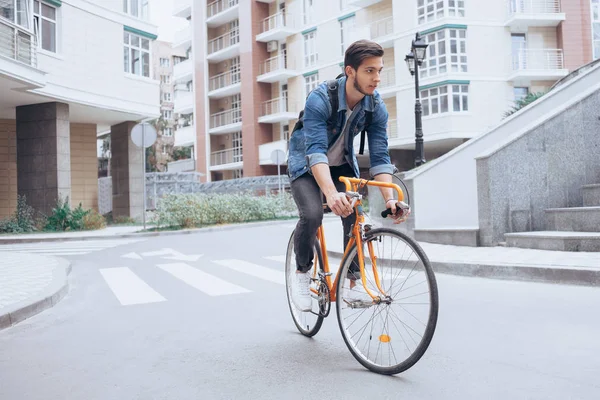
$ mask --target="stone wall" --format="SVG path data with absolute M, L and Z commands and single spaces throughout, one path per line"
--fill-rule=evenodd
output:
M 17 184 L 16 141 L 16 120 L 4 120 L 0 119 L 0 218 L 8 217 L 15 212 L 17 200 Z

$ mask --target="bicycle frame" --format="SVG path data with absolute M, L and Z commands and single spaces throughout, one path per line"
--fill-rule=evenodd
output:
M 363 245 L 363 226 L 365 219 L 361 206 L 363 202 L 359 198 L 354 205 L 354 211 L 356 214 L 356 222 L 352 229 L 352 235 L 344 251 L 342 262 L 354 244 L 357 243 L 357 253 L 361 275 L 361 280 L 364 288 L 374 301 L 376 301 L 381 298 L 373 293 L 368 287 L 364 271 L 365 267 Z M 322 270 L 326 274 L 325 278 L 330 294 L 330 302 L 336 302 L 336 289 L 340 277 L 341 263 L 333 283 L 331 282 L 331 278 L 325 238 L 324 226 L 322 224 L 317 231 L 317 238 L 320 244 L 323 261 Z M 363 179 L 355 178 L 341 177 L 338 179 L 346 185 L 346 191 L 356 191 L 363 184 L 379 187 L 384 187 L 394 189 L 398 194 L 398 201 L 404 201 L 404 195 L 402 190 L 397 184 L 375 181 L 367 181 Z M 377 257 L 374 255 L 372 243 L 368 242 L 367 246 L 374 276 L 378 290 L 385 296 L 385 292 L 382 290 L 377 270 L 376 261 Z M 318 256 L 315 261 L 314 278 L 316 279 L 318 271 Z

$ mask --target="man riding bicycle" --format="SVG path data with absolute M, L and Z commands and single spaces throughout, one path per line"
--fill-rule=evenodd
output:
M 323 194 L 331 211 L 342 219 L 345 248 L 349 239 L 348 235 L 357 217 L 345 193 L 345 185 L 338 180 L 340 176 L 359 177 L 359 168 L 353 145 L 354 137 L 366 127 L 370 160 L 370 176 L 378 181 L 391 183 L 396 168 L 391 163 L 388 149 L 387 132 L 388 114 L 385 104 L 375 89 L 380 82 L 380 75 L 383 68 L 384 49 L 375 42 L 361 40 L 350 45 L 345 54 L 344 67 L 345 75 L 337 79 L 338 110 L 332 110 L 330 94 L 333 93 L 326 82 L 314 89 L 307 98 L 303 116 L 302 126 L 293 131 L 289 144 L 288 173 L 291 183 L 291 191 L 298 208 L 300 218 L 295 229 L 294 242 L 297 269 L 292 289 L 292 300 L 299 310 L 310 311 L 312 303 L 310 292 L 310 276 L 307 272 L 313 267 L 314 241 L 323 217 Z M 392 188 L 380 189 L 395 224 L 404 221 L 407 215 L 398 215 Z M 349 272 L 351 280 L 359 280 L 359 267 L 356 262 Z M 330 123 L 332 113 L 337 113 L 334 126 Z

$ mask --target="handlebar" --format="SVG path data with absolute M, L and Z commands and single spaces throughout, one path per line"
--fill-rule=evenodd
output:
M 401 188 L 397 184 L 384 182 L 374 181 L 372 180 L 368 181 L 364 179 L 344 177 L 343 176 L 338 178 L 341 182 L 345 183 L 346 187 L 346 191 L 356 191 L 354 187 L 360 184 L 365 184 L 369 186 L 384 187 L 396 190 L 398 197 L 398 201 L 402 202 L 404 199 L 404 194 Z

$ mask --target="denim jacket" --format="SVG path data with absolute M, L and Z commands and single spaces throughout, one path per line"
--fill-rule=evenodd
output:
M 345 89 L 346 77 L 340 77 L 338 81 L 338 97 L 339 101 L 337 125 L 334 130 L 328 130 L 327 121 L 331 113 L 331 106 L 326 82 L 321 84 L 310 93 L 305 106 L 303 127 L 293 133 L 289 141 L 288 172 L 291 181 L 310 171 L 311 167 L 319 163 L 328 164 L 327 152 L 342 132 L 346 121 L 346 114 L 347 106 Z M 360 107 L 355 107 L 356 112 L 351 116 L 352 121 L 345 144 L 346 152 L 346 160 L 354 169 L 355 177 L 359 177 L 359 169 L 353 145 L 354 137 L 360 134 L 365 124 L 365 110 L 373 112 L 371 122 L 366 133 L 368 144 L 370 160 L 370 176 L 374 176 L 383 173 L 392 174 L 397 170 L 391 163 L 388 151 L 387 131 L 388 113 L 385 105 L 379 94 L 375 92 L 374 96 L 366 96 L 361 100 Z

